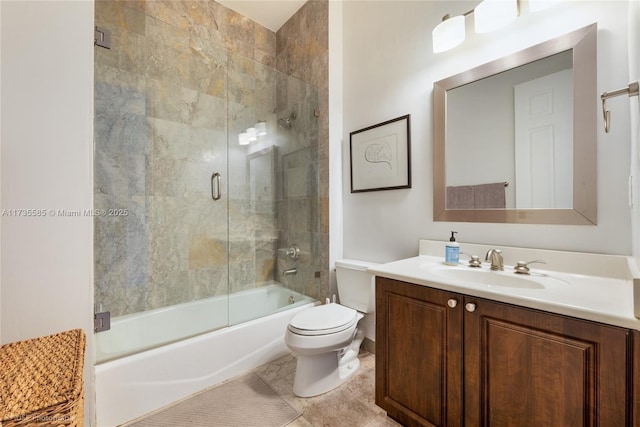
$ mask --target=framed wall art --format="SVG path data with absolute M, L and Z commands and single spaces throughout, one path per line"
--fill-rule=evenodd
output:
M 400 117 L 359 130 L 350 133 L 351 193 L 371 191 L 411 188 L 410 147 L 410 114 Z

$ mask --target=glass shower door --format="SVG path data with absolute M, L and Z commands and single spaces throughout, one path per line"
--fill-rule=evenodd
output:
M 320 280 L 317 274 L 319 259 L 317 238 L 319 234 L 318 169 L 318 119 L 316 114 L 318 102 L 317 90 L 311 85 L 247 58 L 238 56 L 229 56 L 229 122 L 228 126 L 229 180 L 229 279 L 230 291 L 229 324 L 232 325 L 271 314 L 318 298 Z M 299 256 L 293 259 L 286 252 L 292 245 L 300 249 Z
M 97 362 L 105 361 L 228 325 L 228 208 L 227 91 L 228 51 L 223 47 L 200 40 L 195 33 L 188 37 L 177 37 L 176 28 L 153 15 L 153 8 L 138 8 L 132 3 L 95 1 L 96 24 L 110 29 L 113 35 L 111 49 L 95 48 L 94 209 L 108 214 L 94 217 L 95 291 L 96 313 L 110 312 L 112 329 L 96 334 Z M 127 215 L 111 216 L 108 212 L 127 212 Z
M 320 299 L 319 212 L 321 205 L 318 195 L 318 92 L 315 87 L 232 51 L 193 27 L 177 28 L 166 20 L 162 7 L 179 3 L 150 3 L 96 1 L 96 25 L 112 30 L 112 49 L 95 48 L 94 207 L 97 212 L 128 212 L 126 216 L 97 216 L 94 220 L 95 291 L 96 313 L 111 312 L 111 329 L 96 334 L 97 363 L 283 310 L 308 297 Z M 301 255 L 293 261 L 285 252 L 295 244 Z M 256 129 L 255 141 L 240 139 L 250 129 Z M 208 7 L 208 2 L 189 2 L 190 8 Z

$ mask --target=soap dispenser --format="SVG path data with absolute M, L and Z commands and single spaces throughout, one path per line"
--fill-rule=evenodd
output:
M 455 235 L 457 232 L 451 230 L 451 236 L 448 242 L 445 247 L 445 264 L 450 265 L 458 265 L 459 261 L 459 257 L 460 249 L 459 244 L 460 243 L 456 242 Z

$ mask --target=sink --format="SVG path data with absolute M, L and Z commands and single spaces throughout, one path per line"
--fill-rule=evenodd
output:
M 428 263 L 421 265 L 421 268 L 426 270 L 435 275 L 446 279 L 473 283 L 490 287 L 502 287 L 526 289 L 543 289 L 547 288 L 544 282 L 545 276 L 532 276 L 518 275 L 510 271 L 492 271 L 488 269 L 476 269 L 468 267 L 463 267 L 447 266 L 439 264 Z

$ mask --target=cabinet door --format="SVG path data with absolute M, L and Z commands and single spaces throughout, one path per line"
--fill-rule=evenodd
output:
M 631 406 L 632 422 L 629 424 L 636 426 L 640 425 L 640 332 L 635 329 L 632 333 L 633 346 L 632 355 L 632 365 L 629 382 L 630 382 L 632 386 Z
M 629 330 L 465 296 L 465 341 L 465 426 L 628 426 L 626 411 L 627 400 L 626 387 L 626 352 Z
M 461 426 L 462 419 L 462 296 L 457 294 L 384 278 L 376 277 L 376 403 L 387 411 L 388 415 L 406 426 Z

